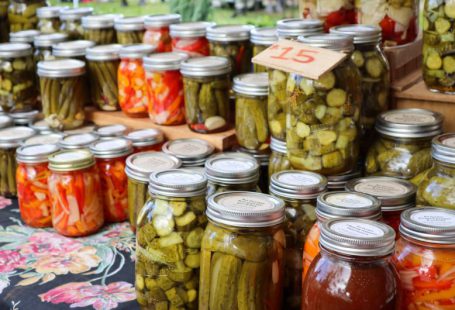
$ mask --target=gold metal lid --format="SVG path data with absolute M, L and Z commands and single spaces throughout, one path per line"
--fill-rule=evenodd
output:
M 55 171 L 71 171 L 84 169 L 90 167 L 95 164 L 95 159 L 93 155 L 87 150 L 81 149 L 76 150 L 65 150 L 54 154 L 49 157 L 49 169 Z

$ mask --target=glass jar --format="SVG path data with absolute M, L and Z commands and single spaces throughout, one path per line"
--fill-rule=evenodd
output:
M 5 114 L 0 114 L 0 129 L 1 129 L 14 126 L 14 123 L 13 118 Z
M 37 28 L 42 34 L 47 34 L 60 32 L 61 21 L 60 20 L 60 11 L 68 7 L 53 6 L 48 7 L 43 7 L 38 9 L 36 13 L 38 19 L 38 23 Z
M 177 139 L 166 142 L 162 147 L 163 152 L 174 156 L 180 159 L 182 163 L 182 167 L 186 168 L 193 167 L 204 167 L 206 160 L 214 153 L 215 149 L 212 145 L 204 140 L 200 139 Z
M 396 177 L 406 179 L 410 179 L 417 175 L 421 172 L 431 167 L 432 162 L 431 155 L 431 139 L 442 132 L 442 124 L 443 118 L 441 114 L 429 110 L 419 109 L 401 109 L 385 112 L 379 115 L 375 127 L 376 131 L 379 135 L 370 148 L 367 155 L 365 165 L 365 171 L 367 175 L 379 175 Z
M 255 28 L 251 30 L 250 35 L 250 41 L 253 46 L 252 49 L 252 57 L 255 57 L 273 44 L 277 42 L 278 40 L 277 32 L 275 27 L 264 27 L 260 28 Z M 267 72 L 267 68 L 261 65 L 253 63 L 253 72 Z
M 46 121 L 42 118 L 38 117 L 38 118 L 32 121 L 28 126 L 33 129 L 38 133 L 36 134 L 43 134 L 51 133 L 55 132 L 51 129 L 50 128 Z
M 327 176 L 328 180 L 328 190 L 331 191 L 341 191 L 345 190 L 346 183 L 350 181 L 351 180 L 356 179 L 362 176 L 361 171 L 356 169 L 355 170 L 344 174 L 342 174 Z
M 210 56 L 209 43 L 206 37 L 206 30 L 207 28 L 215 25 L 215 23 L 209 22 L 190 22 L 188 23 L 174 24 L 170 25 L 170 35 L 172 39 L 172 51 L 177 52 L 186 53 L 191 57 L 195 57 Z
M 395 234 L 392 228 L 384 224 L 368 220 L 354 219 L 332 219 L 322 225 L 320 244 L 322 250 L 310 267 L 303 285 L 302 296 L 302 309 L 387 309 L 391 310 L 398 309 L 400 299 L 398 275 L 390 259 L 395 245 Z
M 126 159 L 133 151 L 131 142 L 125 139 L 119 138 L 113 138 L 98 141 L 91 144 L 90 149 L 96 160 L 101 185 L 101 189 L 104 211 L 104 217 L 106 222 L 121 222 L 128 219 L 128 202 L 127 177 L 125 173 Z
M 82 17 L 82 26 L 85 40 L 92 41 L 97 45 L 110 44 L 116 43 L 116 35 L 114 27 L 114 21 L 117 19 L 122 18 L 122 15 L 118 14 L 105 14 L 101 15 L 91 15 Z
M 317 80 L 312 80 L 296 74 L 290 74 L 288 79 L 287 88 L 289 100 L 287 113 L 288 117 L 286 138 L 289 158 L 293 168 L 301 170 L 308 170 L 326 175 L 341 174 L 352 170 L 357 166 L 359 136 L 358 131 L 362 93 L 360 85 L 361 80 L 359 71 L 349 57 L 333 69 L 327 72 Z M 333 34 L 302 36 L 299 41 L 310 46 L 326 48 L 341 52 L 349 53 L 353 52 L 352 38 Z
M 140 44 L 136 44 L 123 47 L 120 51 L 121 62 L 118 71 L 119 104 L 124 114 L 130 117 L 148 117 L 147 92 L 145 71 L 143 65 L 143 58 L 151 54 L 155 51 L 155 47 L 150 45 Z
M 225 131 L 229 126 L 228 122 L 230 109 L 229 103 L 230 81 L 229 74 L 231 71 L 229 60 L 222 57 L 209 57 L 192 58 L 185 61 L 181 64 L 181 72 L 183 76 L 185 101 L 186 120 L 191 130 L 200 133 L 210 133 Z
M 37 12 L 38 8 L 46 6 L 46 2 L 43 0 L 11 0 L 8 9 L 8 18 L 10 25 L 10 32 L 16 32 L 24 30 L 36 29 L 38 21 Z
M 86 51 L 87 49 L 95 46 L 95 42 L 86 40 L 74 40 L 76 41 L 71 41 L 56 43 L 58 44 L 53 45 L 53 56 L 59 59 L 68 59 L 68 58 L 80 60 L 86 62 Z
M 49 168 L 51 172 L 48 179 L 49 191 L 52 208 L 52 223 L 55 230 L 60 234 L 70 237 L 77 237 L 86 236 L 95 233 L 102 227 L 104 220 L 100 181 L 94 157 L 88 150 L 65 150 L 49 156 Z
M 35 65 L 33 61 L 33 52 L 30 44 L 20 43 L 2 43 L 0 46 L 0 106 L 4 112 L 15 111 L 26 111 L 34 108 L 37 103 L 37 91 L 35 73 Z
M 122 46 L 118 44 L 111 44 L 109 45 L 100 45 L 86 49 L 86 55 L 88 66 L 90 84 L 91 102 L 104 111 L 115 111 L 119 109 L 118 96 L 118 79 L 117 77 L 120 60 L 119 53 Z
M 25 43 L 29 44 L 33 47 L 34 38 L 40 35 L 40 31 L 32 29 L 33 30 L 25 30 L 11 33 L 9 36 L 9 42 L 14 43 Z
M 139 44 L 143 42 L 143 38 L 145 29 L 144 24 L 144 17 L 140 16 L 138 17 L 128 17 L 116 19 L 114 25 L 115 30 L 116 34 L 117 43 L 124 45 L 135 44 Z
M 147 191 L 150 174 L 153 172 L 179 168 L 181 164 L 180 160 L 173 156 L 159 152 L 155 152 L 142 152 L 131 155 L 127 158 L 125 172 L 128 178 L 127 184 L 128 196 L 129 221 L 132 229 L 135 232 L 138 216 L 140 212 L 149 198 L 148 189 Z
M 180 125 L 185 123 L 185 110 L 183 86 L 183 80 L 179 70 L 181 62 L 189 58 L 186 54 L 172 52 L 168 53 L 160 53 L 143 58 L 146 78 L 146 85 L 148 100 L 148 113 L 151 121 L 158 125 Z
M 0 130 L 0 196 L 9 197 L 15 197 L 17 193 L 16 180 L 16 170 L 17 166 L 16 159 L 16 149 L 21 145 L 23 141 L 35 135 L 35 131 L 30 128 L 22 126 L 18 126 L 14 127 L 8 127 Z
M 141 129 L 132 131 L 127 134 L 125 138 L 131 141 L 134 149 L 134 153 L 148 151 L 161 151 L 162 145 L 163 145 L 164 137 L 163 132 L 157 129 L 150 128 L 148 129 Z
M 90 121 L 85 121 L 81 127 L 74 129 L 69 130 L 65 130 L 64 129 L 63 134 L 68 135 L 78 134 L 85 133 L 90 133 L 94 132 L 97 128 L 97 125 Z
M 251 73 L 235 76 L 233 82 L 233 88 L 236 98 L 235 119 L 236 135 L 239 145 L 250 150 L 256 150 L 263 149 L 268 146 L 269 140 L 269 131 L 267 117 L 268 80 L 268 73 Z
M 292 168 L 289 160 L 287 154 L 286 143 L 280 140 L 276 139 L 272 137 L 270 147 L 272 152 L 270 157 L 269 164 L 269 168 L 268 172 L 269 178 L 275 173 L 286 170 L 291 170 Z
M 354 0 L 341 0 L 337 1 L 327 0 L 303 0 L 300 6 L 300 10 L 304 19 L 318 19 L 324 22 L 324 28 L 325 32 L 328 32 L 330 28 L 340 25 L 345 24 L 356 24 L 356 18 L 354 4 Z
M 78 134 L 73 134 L 64 136 L 59 142 L 58 144 L 61 149 L 66 150 L 68 150 L 89 149 L 92 144 L 96 142 L 99 138 L 98 136 L 92 133 L 82 133 Z
M 33 122 L 39 118 L 40 111 L 36 110 L 30 110 L 32 111 L 20 112 L 11 112 L 8 114 L 13 120 L 15 126 L 30 126 Z
M 8 17 L 8 12 L 9 0 L 3 0 L 1 1 L 0 2 L 0 41 L 1 43 L 8 42 L 9 40 L 9 35 L 10 27 Z
M 85 99 L 85 84 L 84 75 L 86 70 L 84 62 L 77 60 L 67 59 L 61 60 L 52 60 L 42 61 L 38 63 L 38 75 L 40 79 L 41 98 L 42 102 L 44 116 L 50 127 L 58 130 L 67 129 L 71 129 L 79 127 L 84 123 L 85 115 L 84 107 Z
M 268 145 L 266 148 L 259 150 L 251 150 L 241 147 L 235 148 L 236 151 L 242 153 L 250 155 L 254 157 L 257 161 L 259 165 L 259 176 L 258 185 L 260 192 L 265 193 L 269 193 L 269 173 L 268 175 L 269 167 L 269 162 L 271 151 Z
M 150 15 L 145 17 L 144 22 L 146 30 L 143 39 L 143 43 L 152 45 L 156 47 L 156 53 L 171 52 L 172 50 L 172 41 L 169 28 L 171 24 L 178 24 L 181 20 L 181 16 L 178 14 L 158 14 L 154 15 Z
M 61 133 L 46 133 L 42 134 L 38 134 L 27 139 L 23 142 L 23 145 L 32 145 L 41 144 L 39 145 L 46 144 L 53 144 L 58 145 L 59 141 L 65 136 Z
M 39 61 L 48 60 L 52 60 L 56 58 L 52 54 L 52 46 L 65 41 L 69 38 L 66 34 L 62 33 L 53 33 L 49 34 L 39 35 L 35 36 L 33 43 L 35 48 L 34 57 L 35 64 L 37 65 Z
M 93 12 L 93 8 L 87 7 L 81 8 L 67 8 L 60 11 L 60 18 L 61 22 L 60 31 L 68 35 L 69 40 L 78 40 L 83 39 L 84 33 L 81 22 L 82 17 L 91 15 Z
M 126 132 L 128 131 L 128 127 L 124 125 L 120 124 L 110 124 L 112 125 L 108 125 L 102 126 L 98 128 L 93 132 L 100 137 L 100 139 L 116 138 L 125 136 Z
M 16 152 L 17 168 L 16 175 L 18 203 L 22 221 L 32 227 L 39 228 L 52 227 L 51 214 L 51 205 L 49 197 L 48 180 L 50 173 L 48 166 L 48 156 L 60 150 L 55 144 L 42 144 L 40 145 L 26 145 L 18 148 Z
M 300 171 L 288 171 L 278 172 L 271 176 L 270 194 L 284 201 L 285 205 L 286 218 L 284 224 L 284 230 L 286 238 L 286 246 L 284 278 L 284 299 L 283 308 L 290 310 L 301 310 L 302 277 L 302 272 L 303 266 L 302 255 L 307 234 L 317 219 L 315 211 L 316 207 L 316 199 L 318 195 L 326 191 L 327 183 L 327 178 L 315 173 Z
M 284 205 L 282 201 L 272 196 L 256 193 L 244 192 L 221 193 L 211 197 L 208 201 L 207 215 L 209 222 L 202 238 L 200 267 L 201 273 L 199 285 L 199 310 L 227 309 L 251 309 L 260 310 L 281 308 L 283 277 L 285 238 L 282 226 L 284 218 Z

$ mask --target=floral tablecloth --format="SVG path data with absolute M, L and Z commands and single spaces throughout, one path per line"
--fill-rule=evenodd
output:
M 119 309 L 139 309 L 135 300 L 134 281 L 134 256 L 135 240 L 128 223 L 115 224 L 107 226 L 97 234 L 82 238 L 67 238 L 58 234 L 52 229 L 32 229 L 21 222 L 16 200 L 11 200 L 0 197 L 0 309 L 26 310 L 55 309 L 94 309 L 98 310 Z

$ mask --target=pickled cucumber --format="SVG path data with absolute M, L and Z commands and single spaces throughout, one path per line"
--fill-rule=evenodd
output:
M 117 43 L 124 45 L 133 44 L 139 44 L 143 42 L 144 31 L 142 30 L 139 30 L 135 31 L 117 31 L 116 34 Z
M 119 109 L 118 100 L 117 71 L 119 64 L 119 60 L 111 60 L 107 61 L 89 61 L 88 66 L 90 85 L 91 102 L 97 105 L 99 109 L 106 111 L 115 111 Z
M 145 204 L 149 198 L 148 189 L 147 183 L 132 180 L 131 178 L 128 178 L 127 188 L 128 192 L 128 203 L 129 221 L 132 229 L 136 230 L 137 217 L 142 208 Z M 144 236 L 149 236 L 150 234 L 149 232 L 148 234 L 144 234 Z
M 81 19 L 71 19 L 67 20 L 62 20 L 61 26 L 60 27 L 60 31 L 68 35 L 68 40 L 80 40 L 84 38 L 84 29 L 82 28 Z
M 287 80 L 288 74 L 282 71 L 274 69 L 269 69 L 269 91 L 267 111 L 268 111 L 268 122 L 271 134 L 275 138 L 281 140 L 286 140 L 286 114 L 287 96 L 287 92 L 292 92 L 295 87 L 295 82 Z
M 116 43 L 116 34 L 114 29 L 113 27 L 111 28 L 91 29 L 93 28 L 84 29 L 83 36 L 85 40 L 93 41 L 94 42 L 98 45 L 100 45 Z
M 35 29 L 37 28 L 38 18 L 36 13 L 38 8 L 46 6 L 46 1 L 36 0 L 34 1 L 25 2 L 21 1 L 11 1 L 11 2 L 8 8 L 8 19 L 10 23 L 10 32 L 16 32 L 24 30 Z
M 281 153 L 273 151 L 270 157 L 268 174 L 270 178 L 274 173 L 286 170 L 290 170 L 292 169 L 291 164 L 286 154 Z
M 254 57 L 269 47 L 265 45 L 259 45 L 255 44 L 253 45 L 252 56 Z M 254 63 L 253 66 L 253 72 L 259 73 L 262 72 L 267 72 L 267 68 L 261 65 Z
M 455 209 L 455 169 L 451 166 L 435 165 L 423 175 L 423 177 L 418 187 L 417 196 L 417 204 L 423 206 L 431 206 L 451 209 Z
M 47 34 L 56 33 L 60 31 L 61 22 L 59 17 L 54 17 L 52 18 L 39 18 L 39 23 L 38 21 L 37 29 L 43 34 Z
M 236 134 L 239 145 L 251 150 L 257 150 L 263 148 L 269 137 L 269 131 L 267 119 L 267 97 L 249 97 L 237 94 L 236 99 L 236 117 L 235 122 L 236 130 Z
M 10 149 L 0 149 L 0 195 L 8 197 L 14 197 L 17 195 L 16 180 L 16 169 L 17 165 L 16 160 L 16 153 L 14 148 Z
M 252 49 L 251 45 L 249 41 L 222 42 L 209 41 L 210 53 L 211 56 L 220 56 L 224 57 L 229 58 L 231 63 L 232 69 L 232 78 L 240 74 L 250 72 L 251 61 L 252 55 Z

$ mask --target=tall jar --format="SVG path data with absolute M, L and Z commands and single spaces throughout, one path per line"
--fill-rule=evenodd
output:
M 258 193 L 244 192 L 230 192 L 214 195 L 208 201 L 207 215 L 209 222 L 202 239 L 201 248 L 199 310 L 229 309 L 253 309 L 257 310 L 280 309 L 282 298 L 285 238 L 282 224 L 284 220 L 284 205 L 282 201 L 272 196 Z
M 9 42 L 14 43 L 25 43 L 30 44 L 33 48 L 34 37 L 39 36 L 41 32 L 38 30 L 32 29 L 30 30 L 25 30 L 11 33 L 9 36 Z
M 52 227 L 51 214 L 51 204 L 49 196 L 48 179 L 50 172 L 48 168 L 48 157 L 60 149 L 54 144 L 42 144 L 40 145 L 26 145 L 17 149 L 16 154 L 17 165 L 16 176 L 18 203 L 22 221 L 32 227 L 39 228 Z
M 130 117 L 136 118 L 148 116 L 147 94 L 146 79 L 143 63 L 143 58 L 151 54 L 155 51 L 155 47 L 150 45 L 140 44 L 136 44 L 134 45 L 124 46 L 120 51 L 120 55 L 121 61 L 118 70 L 118 80 L 119 104 L 124 114 Z
M 292 168 L 289 160 L 287 156 L 287 152 L 286 143 L 280 140 L 276 139 L 272 137 L 270 147 L 272 152 L 271 153 L 269 163 L 269 170 L 268 172 L 269 178 L 275 173 L 286 170 L 291 170 Z
M 42 7 L 37 10 L 38 23 L 37 28 L 42 34 L 47 34 L 60 32 L 61 21 L 60 20 L 60 12 L 62 9 L 66 9 L 66 7 L 54 6 L 48 7 Z
M 139 214 L 138 218 L 136 260 L 136 285 L 137 301 L 143 309 L 177 308 L 192 309 L 197 309 L 199 289 L 198 285 L 201 255 L 200 253 L 201 241 L 207 222 L 205 213 L 206 207 L 205 196 L 207 179 L 204 174 L 193 171 L 176 169 L 152 173 L 150 177 L 149 193 L 151 197 Z
M 149 151 L 161 151 L 162 146 L 164 141 L 164 136 L 163 132 L 157 129 L 150 128 L 148 129 L 141 129 L 132 131 L 125 135 L 125 138 L 131 141 L 133 145 L 134 153 L 140 152 Z
M 326 175 L 341 174 L 352 170 L 357 166 L 359 134 L 358 130 L 361 104 L 362 100 L 361 81 L 359 70 L 349 57 L 330 71 L 321 76 L 318 80 L 312 80 L 296 74 L 290 74 L 287 86 L 288 93 L 290 97 L 287 113 L 288 117 L 286 138 L 289 158 L 294 169 L 308 170 Z M 300 42 L 316 47 L 320 47 L 350 54 L 353 50 L 352 38 L 333 34 L 323 34 L 298 38 Z
M 124 45 L 133 44 L 139 44 L 143 42 L 143 38 L 145 30 L 144 25 L 144 17 L 140 16 L 136 17 L 128 17 L 120 18 L 115 20 L 114 26 L 116 33 L 116 37 L 117 43 Z
M 129 128 L 122 124 L 111 124 L 109 125 L 101 126 L 93 132 L 101 138 L 99 139 L 117 138 L 125 136 Z
M 301 304 L 302 281 L 303 265 L 302 255 L 307 234 L 317 219 L 315 210 L 317 196 L 325 191 L 327 186 L 327 179 L 321 175 L 310 172 L 298 171 L 288 171 L 278 172 L 271 176 L 270 194 L 284 201 L 285 205 L 286 218 L 284 224 L 284 230 L 286 238 L 286 243 L 284 279 L 283 286 L 285 294 L 282 308 L 290 310 L 301 310 Z
M 331 27 L 346 24 L 357 24 L 356 20 L 354 4 L 354 0 L 341 0 L 337 1 L 327 0 L 303 0 L 300 6 L 300 10 L 302 13 L 302 17 L 306 19 L 317 19 L 321 20 L 324 24 L 324 29 L 327 33 Z
M 196 57 L 209 56 L 210 52 L 209 47 L 209 43 L 206 37 L 206 30 L 207 28 L 215 25 L 215 23 L 209 22 L 191 22 L 187 23 L 174 24 L 170 25 L 170 35 L 172 39 L 172 51 L 176 52 L 185 53 L 192 57 Z
M 186 168 L 193 167 L 204 167 L 206 160 L 214 153 L 215 149 L 213 145 L 204 140 L 194 138 L 196 139 L 180 139 L 172 140 L 167 142 L 163 145 L 162 150 L 165 153 L 175 156 L 180 159 L 182 163 L 182 167 Z
M 63 134 L 61 133 L 56 132 L 52 133 L 44 133 L 38 134 L 27 139 L 23 142 L 23 145 L 33 145 L 40 144 L 38 145 L 49 144 L 53 144 L 58 145 L 59 141 L 63 138 Z
M 37 91 L 35 73 L 35 65 L 33 61 L 33 52 L 32 48 L 29 44 L 21 43 L 2 43 L 0 46 L 0 79 L 1 83 L 0 88 L 0 106 L 4 112 L 15 111 L 25 111 L 33 109 L 37 103 Z
M 255 28 L 251 30 L 250 35 L 250 41 L 252 45 L 252 57 L 255 57 L 273 44 L 277 42 L 278 40 L 277 32 L 275 27 L 263 27 L 261 28 Z M 267 72 L 267 68 L 261 65 L 257 64 L 253 64 L 253 72 Z
M 228 59 L 221 57 L 201 57 L 188 59 L 181 64 L 181 72 L 183 76 L 185 101 L 186 122 L 191 130 L 200 133 L 210 133 L 225 131 L 229 126 L 228 120 L 230 111 L 229 102 L 230 80 L 229 75 L 231 71 L 230 63 Z
M 80 60 L 86 62 L 86 50 L 91 47 L 95 46 L 95 42 L 86 40 L 77 40 L 71 41 L 61 42 L 53 45 L 53 56 L 59 59 L 68 59 L 68 58 Z
M 70 40 L 78 40 L 83 39 L 84 33 L 81 22 L 82 17 L 90 15 L 93 13 L 93 8 L 87 7 L 81 8 L 68 8 L 61 10 L 60 14 L 60 18 L 61 22 L 60 31 L 67 34 Z
M 35 64 L 37 65 L 39 61 L 47 60 L 51 60 L 55 59 L 52 53 L 52 47 L 56 44 L 66 41 L 69 37 L 63 33 L 54 33 L 50 34 L 36 35 L 33 42 L 35 48 L 34 57 Z
M 122 15 L 116 14 L 105 14 L 101 15 L 91 15 L 82 17 L 82 26 L 84 34 L 84 39 L 95 42 L 97 45 L 110 44 L 116 43 L 116 33 L 114 27 L 114 21 L 122 17 Z
M 398 309 L 400 298 L 399 292 L 400 288 L 397 273 L 390 260 L 395 244 L 395 233 L 388 225 L 368 220 L 354 219 L 333 219 L 323 224 L 321 230 L 321 237 L 320 241 L 321 251 L 310 267 L 303 286 L 302 297 L 302 309 L 386 309 L 391 310 Z
M 443 118 L 441 114 L 429 110 L 419 109 L 400 109 L 386 112 L 378 116 L 375 127 L 376 131 L 379 135 L 370 148 L 367 155 L 365 165 L 365 170 L 367 175 L 379 175 L 396 177 L 406 179 L 411 179 L 423 171 L 431 167 L 432 162 L 431 155 L 431 139 L 442 132 L 442 126 Z
M 267 117 L 268 80 L 268 73 L 254 73 L 238 75 L 234 79 L 233 89 L 235 93 L 236 100 L 235 117 L 236 136 L 239 145 L 249 150 L 261 150 L 268 146 L 269 142 L 269 131 Z
M 186 54 L 172 52 L 168 53 L 160 53 L 148 56 L 143 58 L 146 77 L 146 84 L 148 100 L 148 113 L 151 120 L 158 125 L 180 125 L 185 123 L 185 109 L 183 85 L 183 79 L 179 69 L 182 61 L 186 60 L 188 57 Z
M 269 162 L 271 151 L 268 146 L 263 149 L 259 150 L 252 150 L 241 147 L 235 148 L 236 151 L 242 153 L 250 155 L 254 157 L 257 161 L 259 165 L 259 178 L 258 185 L 260 192 L 265 193 L 269 193 Z
M 64 150 L 72 150 L 85 149 L 89 149 L 92 144 L 96 142 L 99 138 L 96 134 L 90 133 L 81 133 L 77 134 L 73 134 L 64 136 L 58 143 L 59 147 Z
M 143 43 L 152 45 L 156 47 L 156 53 L 171 52 L 172 50 L 172 41 L 169 28 L 171 24 L 178 24 L 181 20 L 181 16 L 178 14 L 158 14 L 154 15 L 150 15 L 145 17 L 144 22 L 146 30 L 143 39 Z
M 60 234 L 70 237 L 77 237 L 86 236 L 94 233 L 102 227 L 104 220 L 100 181 L 94 157 L 88 150 L 65 150 L 49 156 L 49 168 L 51 172 L 48 181 L 50 198 L 52 206 L 52 223 L 55 230 Z
M 356 179 L 362 176 L 361 171 L 357 169 L 354 169 L 356 170 L 344 174 L 334 175 L 327 176 L 328 180 L 328 190 L 331 191 L 341 191 L 345 190 L 346 183 L 352 180 Z
M 37 12 L 38 8 L 46 6 L 46 2 L 43 0 L 11 0 L 8 9 L 8 18 L 10 25 L 10 32 L 16 32 L 24 30 L 36 29 L 38 21 Z

